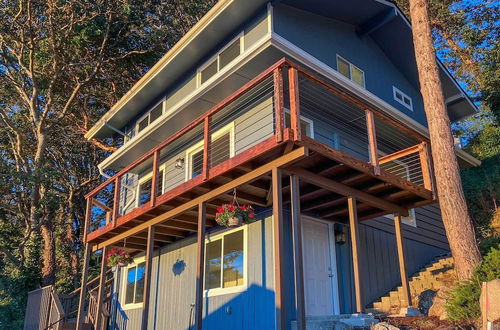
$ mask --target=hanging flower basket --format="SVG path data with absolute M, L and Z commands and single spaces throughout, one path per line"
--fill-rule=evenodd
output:
M 253 207 L 248 205 L 236 205 L 238 204 L 233 202 L 228 204 L 224 204 L 217 208 L 216 218 L 215 219 L 218 224 L 222 226 L 231 227 L 241 226 L 243 224 L 247 224 L 253 222 L 255 216 Z
M 105 257 L 108 267 L 112 267 L 117 266 L 121 267 L 126 266 L 131 263 L 133 262 L 133 260 L 127 252 L 123 250 L 115 248 L 112 248 Z

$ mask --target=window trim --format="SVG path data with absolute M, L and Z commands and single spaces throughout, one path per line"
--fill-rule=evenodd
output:
M 309 124 L 310 128 L 310 138 L 314 139 L 314 121 L 311 119 L 302 115 L 300 115 L 300 120 L 302 120 Z M 284 108 L 285 113 L 291 116 L 291 113 L 289 109 L 288 108 Z
M 139 133 L 139 123 L 148 116 L 148 122 L 147 126 L 143 128 L 142 132 L 154 122 L 163 116 L 166 112 L 166 98 L 161 98 L 163 99 L 154 105 L 155 106 L 150 107 L 148 111 L 143 115 L 136 120 L 134 127 L 135 132 L 134 136 Z M 160 116 L 151 122 L 149 117 L 152 110 L 156 108 L 156 107 L 161 104 L 162 104 L 162 112 Z
M 401 91 L 401 90 L 394 86 L 393 87 L 393 99 L 402 105 L 406 108 L 411 111 L 413 111 L 413 103 L 412 98 L 405 93 Z M 410 105 L 407 104 L 403 101 L 398 99 L 396 96 L 397 93 L 400 93 L 402 96 L 404 100 L 405 97 L 409 100 L 410 104 Z
M 136 193 L 135 204 L 136 208 L 140 206 L 139 203 L 140 185 L 152 178 L 153 172 L 152 170 L 145 175 L 141 177 L 138 179 L 138 183 L 136 189 Z M 162 189 L 161 194 L 165 193 L 164 192 L 165 183 L 166 171 L 166 162 L 159 166 L 159 172 L 163 170 L 163 173 L 160 178 L 162 182 Z
M 221 232 L 218 232 L 213 235 L 207 234 L 205 240 L 205 256 L 208 243 L 210 243 L 218 240 L 222 240 L 222 256 L 224 252 L 224 242 L 223 237 L 241 230 L 243 231 L 243 284 L 236 286 L 225 288 L 220 287 L 211 289 L 205 289 L 206 278 L 207 274 L 204 271 L 203 286 L 203 293 L 204 297 L 211 297 L 216 296 L 236 293 L 246 291 L 248 287 L 248 224 L 241 226 L 237 228 L 225 230 Z M 204 270 L 206 270 L 206 266 L 207 258 L 205 257 L 204 266 Z M 223 268 L 221 264 L 221 273 Z M 221 281 L 224 279 L 221 277 Z
M 336 60 L 337 70 L 335 70 L 341 74 L 341 76 L 342 76 L 351 81 L 357 85 L 361 87 L 366 89 L 366 82 L 365 75 L 365 71 L 361 69 L 357 66 L 340 55 L 338 54 L 336 54 Z M 343 74 L 342 75 L 338 69 L 338 60 L 340 59 L 344 61 L 349 64 L 349 73 L 350 77 L 345 77 Z M 363 85 L 360 85 L 353 80 L 352 77 L 352 67 L 354 67 L 361 72 L 362 72 L 363 76 Z
M 191 156 L 198 152 L 204 148 L 204 140 L 201 140 L 191 147 L 186 149 L 185 156 L 185 182 L 189 181 L 192 177 L 192 167 Z M 231 159 L 235 154 L 235 126 L 233 121 L 212 134 L 211 137 L 211 141 L 212 141 L 225 134 L 229 131 L 230 137 L 229 135 L 230 141 L 229 140 L 230 147 L 230 151 L 229 155 Z
M 122 306 L 123 310 L 128 310 L 142 308 L 144 303 L 144 299 L 142 302 L 138 303 L 131 303 L 127 304 L 125 303 L 126 299 L 127 289 L 127 278 L 128 271 L 130 268 L 137 267 L 141 262 L 145 262 L 145 256 L 142 256 L 134 258 L 132 263 L 122 268 L 125 270 L 125 271 L 122 276 L 123 281 L 122 286 L 122 291 L 120 292 L 123 292 L 122 299 Z M 135 291 L 134 294 L 135 296 Z
M 220 71 L 229 66 L 235 61 L 245 52 L 244 41 L 244 31 L 241 31 L 237 36 L 232 39 L 216 52 L 216 54 L 211 57 L 206 61 L 197 69 L 196 74 L 196 89 L 210 82 Z M 221 69 L 220 66 L 219 55 L 223 52 L 233 44 L 238 38 L 240 42 L 240 51 L 239 55 L 232 60 L 228 63 L 227 63 L 225 67 Z M 214 60 L 217 62 L 217 72 L 213 76 L 209 78 L 204 82 L 201 81 L 201 75 L 202 71 L 212 64 Z

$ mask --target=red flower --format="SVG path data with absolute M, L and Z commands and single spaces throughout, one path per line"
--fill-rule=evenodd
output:
M 253 219 L 254 217 L 254 213 L 250 213 L 248 216 L 249 218 Z
M 224 208 L 222 207 L 217 207 L 217 211 L 218 213 L 222 213 L 224 210 Z

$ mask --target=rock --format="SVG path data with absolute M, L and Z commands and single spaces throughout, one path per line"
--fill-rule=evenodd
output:
M 444 320 L 447 319 L 447 313 L 445 309 L 446 301 L 449 292 L 449 288 L 444 288 L 439 290 L 438 290 L 434 297 L 432 305 L 429 309 L 428 312 L 428 316 L 435 316 L 439 318 L 440 320 Z
M 399 330 L 401 329 L 397 327 L 390 324 L 386 322 L 381 322 L 371 326 L 370 329 L 371 330 Z
M 483 324 L 483 328 L 486 329 L 487 322 L 494 322 L 500 320 L 500 304 L 498 303 L 500 300 L 500 279 L 496 279 L 491 281 L 482 283 L 481 293 L 480 300 L 480 305 L 482 316 Z
M 432 306 L 434 302 L 434 298 L 435 298 L 437 291 L 435 290 L 430 289 L 423 291 L 418 297 L 418 307 L 420 311 L 423 315 L 428 315 L 429 311 Z

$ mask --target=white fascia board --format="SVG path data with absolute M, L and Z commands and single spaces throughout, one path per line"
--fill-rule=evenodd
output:
M 427 128 L 374 94 L 356 84 L 326 64 L 322 62 L 302 49 L 273 31 L 271 41 L 272 45 L 293 58 L 321 74 L 340 86 L 355 93 L 355 94 L 379 109 L 387 115 L 412 129 L 418 133 L 428 138 L 430 133 Z M 474 166 L 477 166 L 481 163 L 471 155 L 461 149 L 457 149 L 457 156 Z

